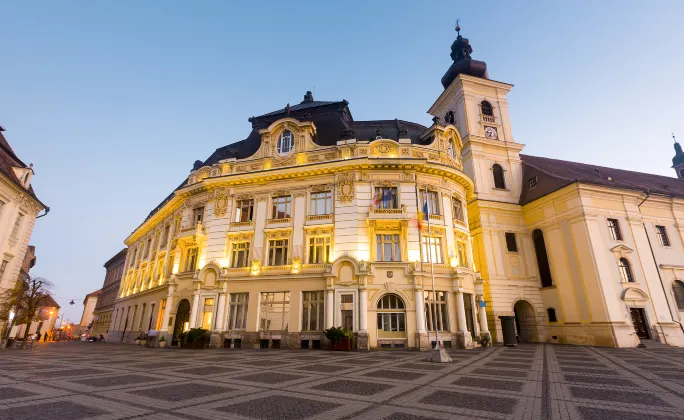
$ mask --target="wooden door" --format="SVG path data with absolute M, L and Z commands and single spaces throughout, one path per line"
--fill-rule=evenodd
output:
M 643 308 L 630 308 L 630 311 L 633 323 L 637 336 L 641 339 L 650 339 L 648 324 L 647 325 L 645 313 Z

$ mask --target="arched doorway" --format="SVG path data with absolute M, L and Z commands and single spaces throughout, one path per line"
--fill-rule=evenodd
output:
M 178 342 L 178 335 L 183 331 L 185 323 L 189 322 L 190 312 L 190 304 L 187 299 L 183 299 L 179 304 L 176 314 L 173 333 L 172 345 L 176 345 Z
M 380 348 L 405 347 L 405 341 L 407 337 L 405 305 L 403 301 L 397 294 L 385 294 L 378 302 L 376 307 L 377 313 L 377 335 Z
M 514 306 L 515 320 L 516 328 L 518 337 L 521 342 L 537 342 L 539 341 L 537 329 L 537 324 L 534 309 L 530 303 L 521 299 L 520 301 L 516 302 Z

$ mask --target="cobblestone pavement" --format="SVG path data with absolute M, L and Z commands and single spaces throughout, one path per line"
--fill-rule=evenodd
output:
M 125 345 L 94 343 L 42 343 L 30 351 L 7 350 L 0 352 L 0 419 L 264 419 L 349 419 L 416 420 L 486 418 L 495 419 L 658 419 L 684 419 L 684 349 L 660 346 L 643 349 L 616 349 L 555 345 L 521 345 L 517 347 L 449 351 L 454 363 L 436 364 L 423 362 L 425 354 L 406 351 L 349 352 L 233 349 L 201 350 L 151 349 Z

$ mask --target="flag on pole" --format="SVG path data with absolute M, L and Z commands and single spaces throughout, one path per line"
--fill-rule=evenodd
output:
M 425 202 L 421 211 L 419 211 L 417 216 L 418 224 L 419 229 L 422 229 L 424 227 L 425 223 L 427 223 L 429 215 L 428 209 L 427 202 Z

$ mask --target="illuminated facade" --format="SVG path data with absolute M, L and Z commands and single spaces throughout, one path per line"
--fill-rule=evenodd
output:
M 453 64 L 442 79 L 445 90 L 429 110 L 434 122 L 430 127 L 398 120 L 355 121 L 346 101 L 320 102 L 307 92 L 302 103 L 249 119 L 253 129 L 246 139 L 218 149 L 205 162 L 197 161 L 187 178 L 125 241 L 129 249 L 110 329 L 109 341 L 131 342 L 138 334 L 156 330 L 173 341 L 186 328 L 202 327 L 212 331 L 211 345 L 223 347 L 315 347 L 321 344 L 323 329 L 343 325 L 354 332 L 356 348 L 428 348 L 436 333 L 445 346 L 472 347 L 485 334 L 501 342 L 500 315 L 516 315 L 518 334 L 522 340 L 621 346 L 636 346 L 640 329 L 647 329 L 649 337 L 684 346 L 675 293 L 683 273 L 684 182 L 660 176 L 645 183 L 668 183 L 671 193 L 639 203 L 645 194 L 619 174 L 622 183 L 607 180 L 609 176 L 568 178 L 567 172 L 586 172 L 582 165 L 521 155 L 523 145 L 513 139 L 506 97 L 512 85 L 489 80 L 485 63 L 471 59 L 469 41 L 459 36 L 452 46 Z M 652 230 L 666 225 L 673 239 L 650 259 L 646 233 L 635 228 L 639 223 Z M 609 239 L 612 218 L 631 228 L 619 239 Z M 426 203 L 431 228 L 417 216 Z

